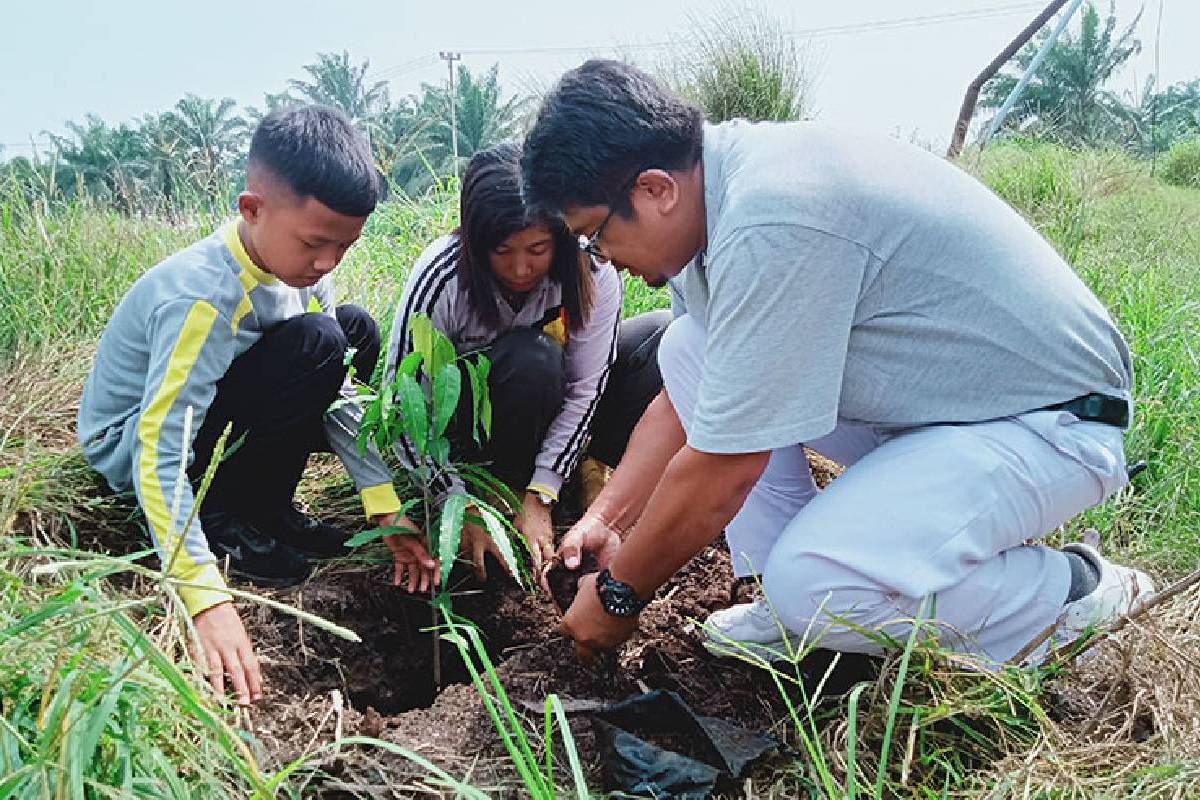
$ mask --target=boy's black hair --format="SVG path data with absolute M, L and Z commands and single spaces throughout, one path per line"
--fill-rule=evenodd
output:
M 522 168 L 526 200 L 534 209 L 557 213 L 576 206 L 607 205 L 623 217 L 630 213 L 629 191 L 637 174 L 647 169 L 681 170 L 691 168 L 700 157 L 703 115 L 698 108 L 670 92 L 645 73 L 628 64 L 611 60 L 590 60 L 565 74 L 542 104 L 533 127 L 525 140 Z
M 300 197 L 312 197 L 335 212 L 351 217 L 364 217 L 371 213 L 380 199 L 381 185 L 366 138 L 340 110 L 328 106 L 308 105 L 282 109 L 269 113 L 257 126 L 250 145 L 247 165 L 248 171 L 259 165 L 283 181 Z
M 521 193 L 520 146 L 514 142 L 505 142 L 474 153 L 462 178 L 460 199 L 459 256 L 457 269 L 459 280 L 467 287 L 471 305 L 487 325 L 499 327 L 499 314 L 495 297 L 496 280 L 491 269 L 490 252 L 512 234 L 537 225 L 546 227 L 552 235 L 554 251 L 548 277 L 560 285 L 568 329 L 579 330 L 590 315 L 594 287 L 590 259 L 585 259 L 579 249 L 577 238 L 573 237 L 559 216 L 534 213 L 524 201 Z

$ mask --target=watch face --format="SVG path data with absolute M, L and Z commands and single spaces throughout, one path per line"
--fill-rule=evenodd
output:
M 596 584 L 599 597 L 606 612 L 614 616 L 623 617 L 631 617 L 636 615 L 648 604 L 638 596 L 631 586 L 621 581 L 612 578 L 608 569 L 603 569 L 598 577 Z

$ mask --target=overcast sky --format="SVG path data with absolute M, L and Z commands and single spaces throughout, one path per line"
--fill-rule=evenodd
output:
M 649 65 L 663 56 L 658 43 L 682 35 L 693 18 L 729 4 L 723 0 L 610 0 L 588 4 L 534 0 L 434 2 L 363 0 L 335 4 L 313 0 L 256 0 L 249 2 L 172 3 L 167 0 L 0 0 L 0 139 L 6 157 L 29 152 L 29 139 L 92 111 L 113 124 L 169 108 L 184 93 L 233 98 L 241 104 L 261 104 L 263 92 L 282 90 L 319 51 L 349 51 L 355 60 L 369 59 L 374 76 L 391 81 L 393 95 L 417 91 L 422 82 L 445 81 L 446 65 L 436 57 L 439 50 L 460 50 L 468 67 L 481 70 L 498 61 L 506 90 L 545 83 L 590 55 L 624 54 Z M 1045 2 L 1009 0 L 760 0 L 808 49 L 820 72 L 815 98 L 821 120 L 941 145 L 946 141 L 967 83 Z M 1164 82 L 1200 78 L 1200 3 L 1195 0 L 1147 0 L 1139 31 L 1144 50 L 1115 86 L 1133 91 L 1154 69 L 1156 50 Z M 1118 16 L 1131 21 L 1142 4 L 1133 0 L 1117 0 Z M 1155 34 L 1162 8 L 1161 37 Z

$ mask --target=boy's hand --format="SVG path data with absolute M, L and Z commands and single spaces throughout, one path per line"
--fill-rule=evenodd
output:
M 233 602 L 223 602 L 198 613 L 193 619 L 207 662 L 207 676 L 219 697 L 224 695 L 224 677 L 228 675 L 239 704 L 245 705 L 262 699 L 262 682 L 259 664 L 252 645 Z
M 531 557 L 532 574 L 541 575 L 542 566 L 554 556 L 553 531 L 550 508 L 535 492 L 525 492 L 522 511 L 517 515 L 515 526 L 526 540 Z
M 398 516 L 393 513 L 373 516 L 372 520 L 377 526 L 384 527 L 394 526 L 408 528 L 419 532 L 415 534 L 393 534 L 385 536 L 384 540 L 393 554 L 394 566 L 393 586 L 404 586 L 410 593 L 428 591 L 440 583 L 440 565 L 429 553 L 424 544 L 424 536 L 419 533 L 421 529 L 405 516 Z

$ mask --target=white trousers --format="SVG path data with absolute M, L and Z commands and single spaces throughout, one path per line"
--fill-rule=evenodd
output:
M 891 432 L 843 423 L 826 437 L 773 450 L 765 471 L 725 531 L 737 575 L 761 574 L 766 597 L 788 630 L 820 637 L 820 646 L 851 652 L 881 652 L 880 640 L 861 631 L 881 631 L 901 642 L 928 595 L 942 644 L 998 661 L 1008 660 L 1057 618 L 1067 595 L 1071 575 L 1066 557 L 1054 548 L 1030 544 L 1127 483 L 1122 430 L 1106 424 L 1083 421 L 1064 411 L 1039 411 L 994 421 L 968 424 L 942 424 Z M 665 389 L 685 428 L 689 431 L 704 363 L 705 331 L 687 314 L 674 321 L 665 334 L 658 353 Z M 822 492 L 815 487 L 804 450 L 805 446 L 847 466 L 847 470 Z

